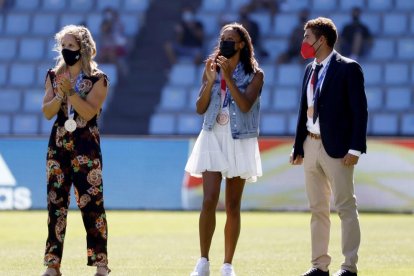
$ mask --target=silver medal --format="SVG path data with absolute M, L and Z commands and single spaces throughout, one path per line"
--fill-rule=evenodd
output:
M 69 120 L 66 120 L 64 125 L 65 129 L 69 132 L 72 132 L 76 130 L 77 126 L 76 121 L 72 119 L 67 119 Z

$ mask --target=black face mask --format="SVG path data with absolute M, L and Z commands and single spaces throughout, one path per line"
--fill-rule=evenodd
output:
M 80 58 L 81 57 L 80 53 L 80 49 L 75 51 L 72 51 L 68 49 L 63 49 L 61 52 L 65 62 L 68 66 L 72 66 L 77 63 L 77 62 Z
M 234 41 L 225 40 L 220 42 L 220 54 L 225 57 L 228 58 L 232 58 L 230 57 L 234 56 L 237 51 L 236 49 L 235 51 L 235 41 Z

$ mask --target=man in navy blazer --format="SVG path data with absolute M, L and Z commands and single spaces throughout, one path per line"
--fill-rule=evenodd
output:
M 329 275 L 329 267 L 331 260 L 328 250 L 330 231 L 330 198 L 333 193 L 334 204 L 341 220 L 342 240 L 342 252 L 345 259 L 335 276 L 357 276 L 358 251 L 360 243 L 360 228 L 353 179 L 354 166 L 362 153 L 366 153 L 366 133 L 368 116 L 363 73 L 359 64 L 355 61 L 342 56 L 333 49 L 337 39 L 337 30 L 331 19 L 320 17 L 309 21 L 304 26 L 305 33 L 301 49 L 301 53 L 304 58 L 315 58 L 306 68 L 302 86 L 302 94 L 299 112 L 294 148 L 290 157 L 290 163 L 294 165 L 304 164 L 306 188 L 311 214 L 311 239 L 312 255 L 311 259 L 312 267 L 302 275 L 307 276 Z

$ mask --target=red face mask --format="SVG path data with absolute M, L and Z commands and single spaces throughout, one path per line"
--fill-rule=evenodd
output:
M 313 47 L 313 45 L 318 41 L 316 41 L 311 45 L 307 42 L 303 42 L 301 48 L 301 54 L 304 59 L 312 58 L 315 57 L 316 52 L 319 48 L 316 51 Z

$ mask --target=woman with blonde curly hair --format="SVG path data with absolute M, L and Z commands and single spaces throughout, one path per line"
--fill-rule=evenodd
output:
M 107 76 L 101 71 L 93 60 L 96 55 L 96 45 L 88 29 L 83 26 L 67 25 L 54 36 L 56 41 L 55 50 L 59 53 L 55 67 L 47 72 L 45 84 L 45 93 L 42 108 L 44 116 L 49 120 L 56 116 L 50 135 L 47 154 L 47 190 L 48 212 L 48 234 L 44 260 L 44 264 L 48 267 L 43 276 L 50 276 L 61 275 L 60 270 L 66 226 L 67 213 L 70 199 L 70 190 L 73 183 L 78 207 L 80 209 L 87 234 L 87 265 L 98 267 L 95 276 L 103 276 L 109 274 L 107 254 L 107 224 L 103 198 L 102 165 L 99 131 L 97 123 L 103 103 L 106 97 L 109 84 Z

